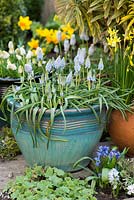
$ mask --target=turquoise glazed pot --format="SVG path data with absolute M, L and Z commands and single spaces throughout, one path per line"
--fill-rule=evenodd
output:
M 41 121 L 40 126 L 44 135 L 42 136 L 37 127 L 36 132 L 36 136 L 37 146 L 34 145 L 32 137 L 34 137 L 33 129 L 27 124 L 26 120 L 23 115 L 21 121 L 21 125 L 16 134 L 18 126 L 18 120 L 14 114 L 13 114 L 12 118 L 11 127 L 19 147 L 28 165 L 32 166 L 35 164 L 45 166 L 51 166 L 59 168 L 65 171 L 75 171 L 80 169 L 80 167 L 73 169 L 73 164 L 81 158 L 87 156 L 91 156 L 93 151 L 95 147 L 98 143 L 102 135 L 103 130 L 105 125 L 105 108 L 100 115 L 99 106 L 94 106 L 95 111 L 99 116 L 101 121 L 99 123 L 91 109 L 81 109 L 80 112 L 74 109 L 68 109 L 64 112 L 66 119 L 66 130 L 65 125 L 63 118 L 61 114 L 55 117 L 54 123 L 51 132 L 51 138 L 49 142 L 45 135 L 50 119 L 50 110 L 46 111 Z M 87 166 L 90 161 L 86 160 L 80 163 L 82 164 L 80 165 Z M 19 106 L 19 104 L 15 104 L 16 110 Z M 10 101 L 10 104 L 14 103 Z

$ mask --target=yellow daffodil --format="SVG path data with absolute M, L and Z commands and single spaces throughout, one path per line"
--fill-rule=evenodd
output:
M 39 45 L 39 40 L 34 40 L 36 39 L 32 38 L 31 41 L 28 42 L 28 44 L 32 49 L 36 49 Z
M 48 37 L 46 36 L 50 34 L 50 33 L 49 29 L 45 28 L 46 29 L 38 28 L 40 29 L 36 29 L 36 33 L 41 37 Z
M 22 31 L 26 30 L 30 30 L 30 25 L 31 27 L 32 22 L 29 18 L 29 16 L 23 17 L 24 16 L 20 16 L 18 23 L 18 25 L 21 29 Z
M 119 44 L 121 40 L 120 41 L 120 37 L 117 36 L 118 30 L 113 29 L 113 30 L 110 28 L 108 29 L 109 37 L 107 37 L 107 41 L 108 45 L 114 48 L 115 48 L 115 53 L 116 51 L 118 46 L 118 42 Z
M 70 26 L 70 23 L 69 23 L 65 25 L 63 25 L 62 24 L 61 29 L 64 33 L 68 34 L 69 38 L 67 39 L 70 39 L 75 30 Z

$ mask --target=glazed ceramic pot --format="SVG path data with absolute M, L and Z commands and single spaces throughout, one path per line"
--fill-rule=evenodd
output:
M 94 114 L 91 109 L 80 109 L 80 112 L 75 109 L 68 109 L 64 111 L 66 119 L 66 129 L 65 126 L 65 122 L 61 114 L 55 117 L 54 123 L 51 130 L 51 136 L 48 144 L 48 139 L 46 136 L 48 125 L 50 121 L 50 111 L 48 110 L 44 115 L 41 120 L 40 125 L 43 135 L 41 135 L 38 128 L 36 130 L 36 142 L 37 146 L 33 144 L 33 138 L 35 138 L 34 132 L 32 126 L 29 126 L 25 118 L 25 115 L 19 119 L 13 114 L 11 118 L 11 128 L 16 140 L 19 147 L 28 165 L 32 166 L 35 164 L 45 166 L 50 166 L 59 168 L 65 171 L 75 171 L 80 169 L 80 167 L 73 169 L 74 163 L 83 157 L 92 155 L 94 149 L 98 143 L 102 135 L 105 124 L 105 109 L 100 113 L 99 106 L 95 105 L 94 108 L 100 119 L 100 121 L 97 120 Z M 15 109 L 17 109 L 21 106 L 17 103 L 14 104 L 14 100 L 12 98 L 8 101 L 10 105 L 15 105 Z M 90 160 L 86 160 L 81 163 L 82 166 L 87 166 Z M 18 129 L 18 125 L 21 121 L 20 127 Z
M 4 97 L 4 93 L 6 92 L 7 88 L 13 84 L 17 84 L 18 83 L 20 79 L 10 78 L 0 78 L 0 103 L 3 97 Z M 9 120 L 5 121 L 3 119 L 4 117 L 2 112 L 0 109 L 0 127 L 5 126 L 9 126 Z M 8 117 L 8 114 L 7 115 Z
M 111 114 L 109 123 L 108 127 L 110 136 L 111 136 L 112 140 L 116 146 L 117 145 L 122 151 L 125 147 L 128 148 L 129 148 L 128 153 L 130 156 L 134 155 L 134 114 L 130 113 L 131 112 L 126 112 L 127 116 L 127 120 L 124 119 L 120 111 L 116 110 L 113 110 Z

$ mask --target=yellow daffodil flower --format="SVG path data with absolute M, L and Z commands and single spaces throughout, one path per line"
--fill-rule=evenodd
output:
M 32 49 L 36 49 L 39 45 L 39 40 L 34 40 L 36 39 L 32 38 L 31 41 L 28 42 L 28 44 Z
M 22 31 L 26 30 L 30 30 L 30 25 L 31 27 L 32 22 L 29 18 L 29 16 L 23 17 L 24 16 L 20 16 L 18 23 L 18 25 L 21 29 Z
M 67 39 L 70 39 L 75 30 L 70 26 L 70 23 L 69 23 L 65 25 L 63 25 L 61 26 L 61 30 L 65 33 L 66 33 L 71 37 Z

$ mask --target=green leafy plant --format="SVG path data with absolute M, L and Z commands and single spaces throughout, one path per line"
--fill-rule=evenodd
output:
M 96 157 L 93 158 L 85 157 L 76 162 L 74 166 L 75 167 L 80 164 L 81 161 L 85 159 L 89 159 L 91 162 L 90 169 L 86 168 L 86 170 L 90 171 L 91 175 L 85 179 L 87 180 L 97 189 L 98 187 L 102 189 L 111 187 L 112 193 L 115 198 L 116 197 L 120 194 L 120 192 L 124 191 L 124 193 L 134 196 L 134 175 L 132 165 L 130 160 L 126 158 L 125 159 L 126 152 L 127 154 L 127 149 L 125 149 L 120 153 L 117 148 L 117 147 L 101 146 L 100 146 L 96 154 Z
M 124 0 L 113 0 L 115 1 L 107 0 L 60 0 L 56 0 L 56 10 L 61 19 L 66 22 L 71 22 L 69 23 L 74 24 L 80 29 L 80 33 L 81 32 L 85 31 L 85 29 L 89 29 L 89 34 L 96 38 L 99 38 L 104 35 L 107 30 L 109 26 L 112 27 L 117 27 L 121 33 L 125 28 L 126 30 L 127 24 L 123 22 L 126 21 L 125 15 L 126 16 L 128 11 L 128 7 L 131 6 L 133 7 L 133 0 L 132 1 Z M 131 18 L 132 20 L 132 14 L 131 9 L 130 7 L 129 17 L 127 17 L 127 19 Z M 121 20 L 122 18 L 122 23 L 120 24 Z
M 81 180 L 73 178 L 72 176 L 59 169 L 55 168 L 48 167 L 45 169 L 39 166 L 35 166 L 33 169 L 29 168 L 26 171 L 24 176 L 17 177 L 15 181 L 9 183 L 7 187 L 4 191 L 7 191 L 11 199 L 22 200 L 24 199 L 29 200 L 35 200 L 39 199 L 48 200 L 55 200 L 53 199 L 62 200 L 68 200 L 75 199 L 82 200 L 80 199 L 87 200 L 97 200 L 94 196 L 95 192 L 88 184 L 89 183 L 85 180 Z
M 98 58 L 98 59 L 94 61 L 90 61 L 91 56 L 91 52 L 94 50 L 94 45 L 91 45 L 88 50 L 84 47 L 79 48 L 74 58 L 70 58 L 70 54 L 69 49 L 65 52 L 65 57 L 61 58 L 60 54 L 57 58 L 51 58 L 48 62 L 44 62 L 43 55 L 40 54 L 41 59 L 40 61 L 41 67 L 43 72 L 39 81 L 39 83 L 37 83 L 32 75 L 33 71 L 32 67 L 28 65 L 27 68 L 24 68 L 26 77 L 21 79 L 21 83 L 20 87 L 12 86 L 7 93 L 3 99 L 1 105 L 3 107 L 7 99 L 12 102 L 13 99 L 14 103 L 12 103 L 11 114 L 15 113 L 18 118 L 20 118 L 19 116 L 25 115 L 27 122 L 32 129 L 36 139 L 36 129 L 40 130 L 41 134 L 40 124 L 43 114 L 44 116 L 48 109 L 50 113 L 50 120 L 47 124 L 47 129 L 45 135 L 47 137 L 50 139 L 51 128 L 53 127 L 54 120 L 57 115 L 62 114 L 66 128 L 66 119 L 64 111 L 69 108 L 74 108 L 80 112 L 80 108 L 87 108 L 91 109 L 94 113 L 97 119 L 99 120 L 93 105 L 99 105 L 101 113 L 104 105 L 108 111 L 109 107 L 119 109 L 125 115 L 124 110 L 129 110 L 129 106 L 125 104 L 123 98 L 116 94 L 119 88 L 110 87 L 108 78 L 103 75 L 104 66 L 102 58 Z M 17 102 L 18 107 L 14 107 Z M 21 125 L 21 119 L 19 123 Z
M 3 159 L 14 159 L 15 156 L 21 153 L 20 152 L 20 151 L 16 142 L 14 138 L 10 128 L 6 127 L 3 127 L 0 133 L 0 158 Z
M 1 23 L 0 30 L 0 36 L 1 40 L 0 44 L 1 48 L 6 49 L 7 47 L 8 42 L 11 40 L 13 40 L 15 44 L 18 44 L 18 39 L 20 36 L 23 37 L 21 34 L 21 32 L 17 24 L 18 19 L 20 15 L 26 15 L 26 8 L 24 4 L 23 0 L 6 0 L 8 1 L 1 0 L 0 3 L 0 25 Z
M 107 38 L 106 37 L 108 45 L 110 48 L 110 52 L 112 63 L 111 65 L 113 66 L 112 74 L 113 82 L 115 85 L 119 85 L 120 89 L 118 92 L 123 96 L 124 94 L 124 97 L 126 104 L 130 104 L 133 102 L 134 94 L 134 81 L 133 83 L 134 77 L 134 53 L 133 55 L 134 48 L 133 50 L 134 35 L 133 31 L 130 31 L 126 38 L 125 35 L 122 34 L 120 35 L 118 30 L 109 28 L 108 31 L 109 34 Z

